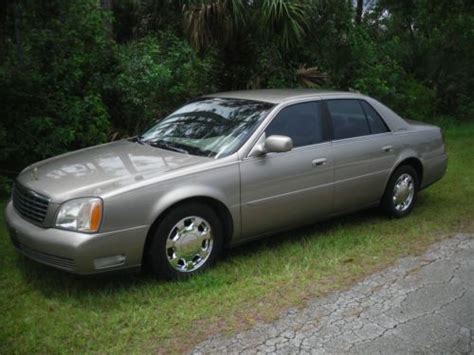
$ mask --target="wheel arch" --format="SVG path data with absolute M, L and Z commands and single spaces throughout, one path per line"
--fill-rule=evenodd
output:
M 223 202 L 216 198 L 204 195 L 198 195 L 194 196 L 191 196 L 169 204 L 167 207 L 162 209 L 156 216 L 147 233 L 143 250 L 142 260 L 145 261 L 146 253 L 149 248 L 154 233 L 157 227 L 166 215 L 172 210 L 188 203 L 197 202 L 205 204 L 212 208 L 222 222 L 224 230 L 224 244 L 225 246 L 230 244 L 234 231 L 234 221 L 231 213 L 228 207 Z
M 404 165 L 407 165 L 413 167 L 417 173 L 418 177 L 418 188 L 421 188 L 423 185 L 423 178 L 424 170 L 423 165 L 421 161 L 418 157 L 414 156 L 407 156 L 403 158 L 394 166 L 394 167 L 390 173 L 386 181 L 385 185 L 385 189 L 386 189 L 389 181 L 395 171 L 400 167 Z

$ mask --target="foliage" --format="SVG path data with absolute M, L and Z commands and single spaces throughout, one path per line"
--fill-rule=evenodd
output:
M 12 180 L 6 176 L 4 176 L 0 175 L 0 198 L 8 198 L 11 192 Z
M 281 36 L 281 41 L 285 47 L 289 47 L 292 41 L 298 42 L 301 41 L 307 28 L 310 19 L 308 15 L 309 7 L 304 1 L 286 0 L 262 0 L 261 10 L 264 28 L 272 30 L 267 32 L 269 35 L 275 34 Z
M 3 102 L 0 106 L 0 174 L 13 178 L 26 164 L 67 151 L 134 134 L 188 99 L 207 92 L 251 88 L 304 86 L 358 91 L 377 97 L 405 117 L 427 121 L 439 116 L 448 117 L 449 121 L 473 120 L 474 111 L 474 2 L 466 0 L 376 0 L 366 7 L 360 22 L 352 1 L 342 0 L 251 0 L 112 0 L 42 1 L 6 0 L 0 4 L 0 92 Z
M 110 102 L 113 126 L 120 130 L 120 135 L 136 134 L 143 130 L 154 119 L 168 113 L 174 108 L 190 98 L 216 90 L 213 86 L 213 57 L 211 52 L 204 57 L 199 57 L 193 50 L 186 41 L 168 33 L 162 33 L 156 36 L 150 36 L 126 44 L 118 48 L 116 75 L 104 84 L 106 97 Z
M 20 41 L 6 43 L 7 50 L 0 67 L 0 95 L 4 101 L 0 108 L 0 132 L 4 139 L 0 139 L 2 166 L 9 170 L 18 171 L 28 163 L 64 152 L 69 149 L 91 145 L 106 141 L 109 127 L 109 114 L 101 95 L 100 86 L 111 59 L 110 48 L 111 42 L 103 27 L 104 16 L 97 11 L 94 1 L 68 2 L 57 1 L 41 6 L 33 2 L 23 3 L 15 3 L 17 13 L 21 13 L 21 34 L 17 33 Z M 46 21 L 43 16 L 44 12 L 58 11 L 57 16 Z
M 243 2 L 240 0 L 223 0 L 201 1 L 195 1 L 189 0 L 183 7 L 183 15 L 186 32 L 191 43 L 199 50 L 207 47 L 216 39 L 223 41 L 230 39 L 237 30 L 239 26 L 243 23 Z
M 472 119 L 468 103 L 472 101 L 474 85 L 474 67 L 472 60 L 474 53 L 474 3 L 470 1 L 459 0 L 449 1 L 445 0 L 437 1 L 423 0 L 406 1 L 380 0 L 373 17 L 378 17 L 371 26 L 372 30 L 382 28 L 377 35 L 379 47 L 410 74 L 410 78 L 432 90 L 434 94 L 433 110 L 438 113 L 455 115 L 460 119 Z M 389 12 L 391 16 L 380 16 L 385 11 Z M 472 98 L 466 101 L 466 97 Z

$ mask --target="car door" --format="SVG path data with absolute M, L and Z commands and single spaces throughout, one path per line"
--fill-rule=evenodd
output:
M 270 153 L 256 157 L 249 157 L 240 162 L 241 180 L 241 196 L 242 230 L 244 238 L 260 235 L 318 219 L 332 212 L 333 190 L 333 162 L 330 146 L 327 120 L 323 114 L 321 102 L 305 102 L 291 105 L 284 108 L 278 113 L 266 128 L 264 134 L 268 137 L 272 135 L 280 135 L 289 136 L 293 141 L 293 150 L 283 153 Z
M 366 101 L 354 99 L 334 99 L 325 101 L 330 118 L 332 133 L 332 151 L 334 159 L 334 184 L 335 212 L 338 213 L 365 207 L 379 201 L 384 193 L 385 185 L 396 158 L 396 153 L 399 149 L 399 143 L 395 136 L 391 133 L 381 117 Z

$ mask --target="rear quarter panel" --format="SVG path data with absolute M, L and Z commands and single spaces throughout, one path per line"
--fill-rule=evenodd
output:
M 422 164 L 423 168 L 423 175 L 420 187 L 423 188 L 438 180 L 444 175 L 447 165 L 447 158 L 444 144 L 440 128 L 429 125 L 415 125 L 411 124 L 408 130 L 395 132 L 401 145 L 401 151 L 395 168 L 404 160 L 411 157 L 418 158 Z

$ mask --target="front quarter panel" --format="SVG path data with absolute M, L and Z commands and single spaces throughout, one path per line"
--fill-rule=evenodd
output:
M 167 180 L 161 181 L 113 196 L 104 198 L 104 212 L 103 231 L 116 230 L 140 226 L 146 226 L 150 228 L 153 223 L 162 213 L 175 204 L 187 199 L 197 197 L 207 197 L 219 201 L 227 207 L 233 220 L 234 236 L 240 235 L 240 176 L 237 161 L 193 172 L 182 176 L 176 176 Z

